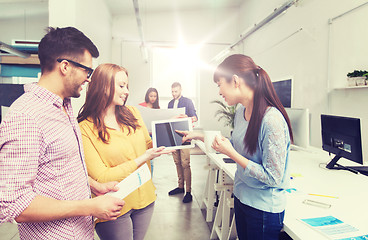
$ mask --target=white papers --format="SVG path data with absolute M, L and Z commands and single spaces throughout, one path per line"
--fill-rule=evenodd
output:
M 117 198 L 123 199 L 138 188 L 149 180 L 151 179 L 151 173 L 149 169 L 147 164 L 145 164 L 139 168 L 119 183 L 117 185 L 120 189 L 116 192 L 112 192 L 106 193 L 109 195 L 113 196 Z
M 322 217 L 310 218 L 302 219 L 298 219 L 301 221 L 327 237 L 330 239 L 367 239 L 368 237 L 365 232 L 363 232 L 356 228 L 332 216 L 324 216 Z
M 167 109 L 154 109 L 138 105 L 137 108 L 139 111 L 147 128 L 148 132 L 152 132 L 151 124 L 153 120 L 154 121 L 170 119 L 181 114 L 185 114 L 185 108 Z

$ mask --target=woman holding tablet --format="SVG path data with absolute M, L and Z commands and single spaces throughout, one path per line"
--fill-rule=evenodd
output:
M 235 197 L 234 204 L 237 232 L 240 240 L 248 239 L 252 240 L 263 239 L 277 239 L 283 226 L 284 212 L 286 201 L 285 190 L 289 183 L 289 174 L 288 159 L 292 134 L 290 122 L 285 110 L 276 94 L 268 74 L 260 67 L 256 65 L 250 57 L 239 54 L 228 56 L 217 68 L 213 77 L 219 88 L 219 93 L 229 105 L 241 104 L 236 113 L 234 121 L 234 128 L 231 142 L 223 136 L 217 136 L 211 145 L 215 150 L 228 156 L 237 163 L 237 169 L 234 181 L 234 193 Z M 182 141 L 190 139 L 204 139 L 203 134 L 196 132 L 184 132 L 185 136 Z
M 128 74 L 126 69 L 114 64 L 101 64 L 94 72 L 86 94 L 86 101 L 79 114 L 78 120 L 82 133 L 82 137 L 85 155 L 85 160 L 89 176 L 98 182 L 121 181 L 145 163 L 149 165 L 150 160 L 170 151 L 160 148 L 152 149 L 152 141 L 140 114 L 136 108 L 125 105 L 129 94 L 128 85 Z M 106 239 L 112 240 L 116 239 L 143 240 L 151 219 L 156 198 L 155 189 L 151 179 L 125 198 L 125 204 L 117 220 L 113 221 L 97 221 L 96 231 L 101 240 Z

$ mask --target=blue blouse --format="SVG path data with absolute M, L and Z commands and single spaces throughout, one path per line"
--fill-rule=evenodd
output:
M 281 212 L 285 209 L 286 201 L 285 189 L 287 189 L 290 181 L 288 162 L 290 146 L 290 139 L 288 126 L 283 116 L 279 110 L 273 107 L 267 109 L 263 118 L 259 132 L 257 150 L 252 156 L 245 150 L 244 137 L 248 127 L 249 122 L 245 120 L 244 115 L 245 107 L 241 106 L 237 110 L 234 121 L 234 129 L 232 135 L 232 143 L 236 151 L 246 158 L 250 160 L 249 163 L 245 169 L 238 164 L 234 182 L 234 195 L 244 204 L 263 211 L 268 212 L 277 213 Z

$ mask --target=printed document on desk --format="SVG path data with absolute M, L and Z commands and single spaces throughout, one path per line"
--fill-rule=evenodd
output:
M 110 192 L 106 194 L 108 194 L 115 197 L 122 199 L 123 199 L 139 187 L 151 179 L 151 173 L 149 169 L 147 164 L 144 164 L 126 178 L 121 181 L 118 185 L 119 189 L 117 192 Z
M 299 219 L 301 221 L 320 233 L 330 239 L 340 239 L 338 240 L 353 239 L 357 240 L 364 239 L 368 239 L 368 234 L 363 232 L 356 228 L 332 216 L 324 216 L 322 217 Z

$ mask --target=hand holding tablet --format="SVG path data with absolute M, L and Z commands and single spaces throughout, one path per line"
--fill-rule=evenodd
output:
M 156 148 L 151 148 L 147 150 L 146 149 L 145 155 L 146 153 L 147 158 L 151 160 L 164 154 L 172 153 L 175 150 L 171 149 L 168 149 L 163 146 Z

